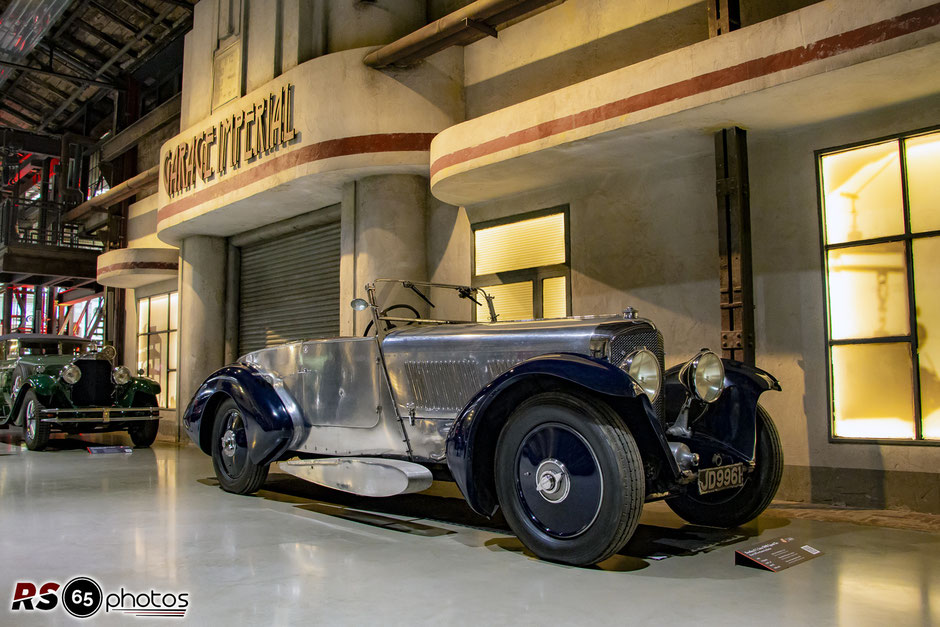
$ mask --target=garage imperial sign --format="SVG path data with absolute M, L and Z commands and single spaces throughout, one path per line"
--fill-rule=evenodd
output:
M 206 182 L 217 176 L 221 177 L 245 164 L 258 160 L 271 153 L 278 147 L 296 138 L 293 115 L 293 98 L 294 86 L 288 83 L 277 92 L 273 92 L 229 115 L 193 137 L 191 142 L 183 142 L 163 154 L 163 190 L 172 198 L 196 185 L 197 177 Z

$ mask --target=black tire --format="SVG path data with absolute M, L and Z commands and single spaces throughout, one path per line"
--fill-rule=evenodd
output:
M 136 448 L 146 448 L 151 446 L 157 437 L 159 425 L 159 419 L 150 420 L 137 422 L 128 427 L 127 431 L 133 443 Z
M 29 389 L 24 392 L 24 396 L 20 411 L 20 421 L 23 425 L 25 442 L 28 450 L 35 451 L 43 450 L 47 446 L 51 432 L 51 425 L 40 421 L 38 412 L 41 406 L 33 389 Z
M 229 397 L 219 405 L 214 417 L 211 454 L 215 473 L 223 490 L 234 493 L 246 495 L 256 492 L 266 481 L 269 465 L 255 465 L 248 456 L 247 439 L 244 422 L 240 407 Z
M 497 496 L 507 522 L 526 547 L 540 558 L 573 565 L 591 565 L 612 556 L 623 547 L 635 531 L 645 499 L 645 483 L 642 459 L 632 435 L 622 422 L 608 407 L 571 394 L 550 392 L 539 394 L 526 400 L 510 416 L 499 437 L 495 460 L 495 472 Z
M 689 486 L 689 493 L 667 500 L 667 504 L 674 512 L 687 521 L 697 525 L 727 528 L 737 527 L 754 519 L 769 506 L 780 484 L 783 472 L 783 452 L 778 432 L 768 412 L 758 404 L 757 411 L 757 444 L 755 469 L 747 476 L 742 488 L 699 495 L 694 485 Z

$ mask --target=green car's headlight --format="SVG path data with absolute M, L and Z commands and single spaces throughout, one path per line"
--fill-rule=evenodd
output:
M 60 373 L 62 380 L 69 384 L 75 384 L 81 379 L 81 371 L 77 365 L 69 364 L 62 369 Z
M 684 365 L 679 373 L 679 379 L 683 386 L 697 398 L 706 403 L 716 402 L 724 390 L 724 369 L 722 361 L 714 352 L 703 349 L 691 360 Z
M 113 362 L 116 357 L 116 350 L 113 345 L 109 345 L 102 347 L 99 351 L 99 355 L 103 358 Z
M 639 349 L 627 356 L 620 364 L 620 368 L 629 374 L 632 379 L 638 384 L 651 403 L 655 401 L 661 389 L 662 374 L 659 362 L 655 355 L 647 349 Z
M 124 366 L 118 366 L 113 369 L 112 374 L 112 378 L 115 384 L 120 385 L 125 385 L 130 381 L 131 377 L 131 373 L 129 369 Z

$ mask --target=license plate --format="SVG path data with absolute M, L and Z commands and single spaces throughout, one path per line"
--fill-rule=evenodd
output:
M 737 487 L 743 486 L 744 480 L 744 463 L 737 464 L 713 468 L 709 468 L 700 470 L 698 476 L 698 489 L 700 494 L 704 494 Z

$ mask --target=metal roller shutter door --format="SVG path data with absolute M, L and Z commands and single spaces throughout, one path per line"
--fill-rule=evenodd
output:
M 337 336 L 339 332 L 339 309 L 340 223 L 332 223 L 302 232 L 246 246 L 241 247 L 239 345 L 240 354 L 293 340 Z

